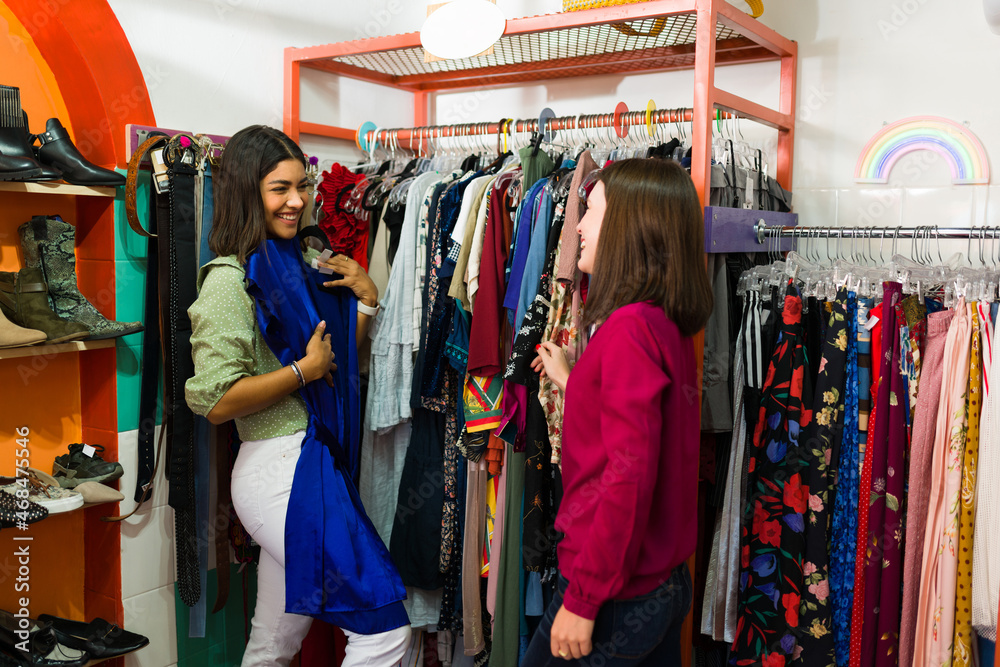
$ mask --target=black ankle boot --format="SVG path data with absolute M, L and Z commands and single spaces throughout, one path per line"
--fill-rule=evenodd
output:
M 41 166 L 35 158 L 32 149 L 20 102 L 19 88 L 0 85 L 0 180 L 15 180 L 20 181 L 37 179 L 43 172 Z
M 62 172 L 57 168 L 39 163 L 41 170 L 41 174 L 29 180 L 38 182 L 58 180 L 62 179 Z M 25 129 L 28 131 L 29 143 L 32 147 L 32 154 L 37 161 L 37 148 L 35 144 L 37 140 L 37 136 L 30 133 L 30 125 L 26 111 L 23 114 Z
M 36 154 L 39 162 L 44 166 L 54 167 L 62 172 L 61 176 L 66 182 L 77 185 L 96 186 L 119 186 L 125 184 L 125 176 L 113 171 L 97 166 L 86 160 L 73 143 L 67 131 L 57 118 L 49 118 L 46 123 L 46 131 L 36 136 L 41 145 L 37 147 Z
M 42 174 L 42 170 L 35 161 L 19 157 L 8 156 L 0 152 L 0 181 L 27 181 L 34 180 Z

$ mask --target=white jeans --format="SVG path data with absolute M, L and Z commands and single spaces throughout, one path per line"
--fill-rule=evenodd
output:
M 285 613 L 284 528 L 291 487 L 304 433 L 300 432 L 293 435 L 242 443 L 232 474 L 231 491 L 235 510 L 247 531 L 261 547 L 258 575 L 258 591 L 250 638 L 241 663 L 242 667 L 287 666 L 298 652 L 312 622 L 312 617 Z M 345 631 L 348 641 L 343 667 L 393 667 L 399 663 L 406 650 L 410 634 L 409 625 L 384 633 L 365 635 Z

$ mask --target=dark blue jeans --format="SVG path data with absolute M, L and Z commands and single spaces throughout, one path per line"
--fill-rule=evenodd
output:
M 560 575 L 557 591 L 544 615 L 521 663 L 521 667 L 563 667 L 570 665 L 585 667 L 664 667 L 680 665 L 680 628 L 691 604 L 692 584 L 686 563 L 674 569 L 667 581 L 650 593 L 625 600 L 611 600 L 602 606 L 595 621 L 590 654 L 578 660 L 561 658 L 552 655 L 550 645 L 550 630 L 556 614 L 561 606 L 568 581 Z

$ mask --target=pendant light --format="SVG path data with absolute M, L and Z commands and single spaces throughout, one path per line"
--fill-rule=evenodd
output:
M 421 43 L 425 51 L 441 59 L 458 59 L 472 57 L 485 51 L 503 35 L 506 24 L 506 20 L 501 10 L 489 0 L 452 0 L 429 15 L 420 31 Z
M 986 16 L 987 22 L 993 32 L 1000 35 L 1000 0 L 983 0 L 984 12 Z

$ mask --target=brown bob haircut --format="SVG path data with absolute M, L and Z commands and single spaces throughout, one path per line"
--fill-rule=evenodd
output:
M 226 144 L 219 170 L 216 174 L 212 229 L 209 238 L 209 247 L 218 256 L 234 255 L 241 264 L 246 262 L 247 257 L 267 239 L 266 215 L 261 194 L 260 184 L 264 177 L 276 168 L 279 163 L 290 159 L 299 161 L 306 167 L 306 159 L 297 144 L 281 131 L 264 125 L 253 125 L 240 130 Z
M 600 172 L 598 180 L 604 184 L 606 204 L 583 321 L 586 326 L 603 322 L 618 308 L 633 303 L 647 301 L 660 305 L 685 336 L 691 336 L 703 328 L 713 308 L 713 296 L 705 265 L 703 213 L 693 182 L 687 172 L 675 162 L 651 159 L 628 159 L 613 163 Z

